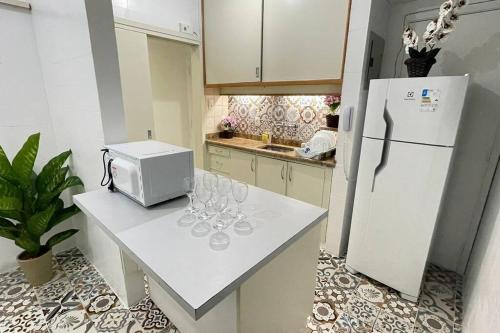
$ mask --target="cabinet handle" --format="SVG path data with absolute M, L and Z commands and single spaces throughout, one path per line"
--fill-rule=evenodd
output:
M 251 171 L 254 172 L 254 167 L 255 159 L 252 159 L 251 164 Z
M 285 165 L 283 163 L 281 171 L 281 178 L 284 182 L 285 179 L 284 174 L 284 169 Z
M 255 74 L 256 72 L 256 78 L 260 78 L 260 67 L 256 67 Z
M 288 176 L 290 183 L 292 180 L 292 166 L 289 166 L 289 174 L 288 172 L 289 178 Z

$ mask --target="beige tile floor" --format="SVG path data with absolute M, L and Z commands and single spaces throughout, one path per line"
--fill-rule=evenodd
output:
M 148 297 L 132 308 L 125 308 L 103 278 L 77 248 L 58 254 L 54 260 L 55 276 L 49 283 L 35 288 L 31 287 L 18 269 L 0 274 L 0 333 L 15 332 L 38 332 L 42 333 L 79 332 L 132 332 L 173 333 L 178 331 L 174 325 L 155 305 Z M 380 332 L 409 333 L 413 332 L 450 333 L 461 333 L 461 278 L 453 272 L 448 272 L 431 265 L 426 275 L 423 291 L 418 303 L 412 303 L 401 299 L 395 291 L 359 274 L 353 275 L 345 271 L 345 259 L 333 257 L 327 253 L 321 253 L 318 264 L 314 302 L 311 315 L 307 319 L 305 331 L 309 333 L 342 332 Z

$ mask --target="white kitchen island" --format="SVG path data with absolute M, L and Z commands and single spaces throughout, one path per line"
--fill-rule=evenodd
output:
M 183 333 L 229 333 L 300 332 L 304 326 L 313 304 L 316 268 L 320 239 L 320 221 L 326 217 L 327 210 L 249 185 L 249 195 L 242 208 L 255 228 L 251 235 L 241 236 L 235 234 L 231 226 L 224 231 L 232 238 L 229 247 L 222 251 L 214 251 L 209 246 L 209 236 L 198 238 L 191 235 L 190 227 L 182 227 L 177 224 L 188 202 L 185 197 L 166 202 L 146 209 L 120 193 L 111 193 L 104 189 L 85 193 L 74 196 L 74 201 L 89 218 L 89 223 L 96 223 L 118 246 L 122 252 L 123 274 L 129 295 L 128 304 L 142 297 L 143 283 L 139 272 L 126 262 L 131 260 L 148 276 L 151 298 Z

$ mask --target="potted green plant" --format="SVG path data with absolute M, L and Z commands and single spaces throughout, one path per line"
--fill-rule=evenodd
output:
M 329 107 L 329 111 L 327 115 L 325 116 L 326 120 L 326 126 L 329 127 L 334 128 L 338 128 L 339 119 L 339 115 L 337 113 L 338 107 L 340 106 L 341 102 L 341 97 L 337 95 L 327 95 L 324 99 L 324 104 Z
M 237 123 L 237 119 L 232 116 L 227 116 L 222 119 L 220 124 L 219 126 L 222 131 L 219 133 L 219 137 L 228 139 L 233 138 L 235 129 L 236 129 Z
M 405 27 L 402 37 L 406 52 L 410 56 L 404 62 L 407 67 L 408 77 L 426 77 L 432 67 L 436 62 L 436 57 L 440 50 L 436 45 L 440 42 L 444 42 L 448 36 L 455 28 L 455 23 L 459 20 L 458 11 L 467 4 L 465 0 L 447 0 L 439 7 L 439 16 L 428 23 L 425 33 L 423 35 L 425 46 L 419 50 L 418 44 L 420 39 L 415 31 L 409 26 Z
M 57 233 L 44 242 L 42 242 L 43 235 L 80 211 L 75 204 L 65 208 L 63 200 L 59 198 L 62 192 L 70 187 L 83 185 L 82 181 L 77 176 L 68 176 L 69 167 L 63 165 L 71 154 L 70 150 L 64 152 L 51 159 L 42 169 L 38 175 L 33 170 L 36 157 L 38 153 L 40 134 L 38 133 L 30 136 L 10 163 L 2 147 L 0 145 L 0 236 L 14 241 L 14 243 L 24 251 L 16 258 L 27 279 L 33 285 L 40 285 L 50 280 L 53 276 L 52 263 L 52 247 L 74 235 L 79 230 L 71 229 Z

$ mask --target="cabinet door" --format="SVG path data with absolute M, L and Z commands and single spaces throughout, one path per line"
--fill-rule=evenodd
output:
M 232 150 L 231 153 L 230 174 L 233 179 L 252 185 L 255 185 L 256 165 L 255 155 L 253 154 L 243 152 L 236 150 Z
M 286 182 L 287 162 L 281 160 L 275 159 L 259 156 L 257 156 L 257 169 L 256 186 L 281 194 L 286 195 Z
M 206 84 L 216 84 L 250 82 L 260 82 L 261 49 L 261 42 L 262 0 L 204 0 L 204 47 Z
M 116 36 L 123 101 L 127 131 L 129 141 L 148 140 L 148 131 L 153 131 L 154 127 L 153 102 L 151 82 L 147 38 L 147 34 L 116 28 L 115 31 Z
M 287 185 L 287 196 L 321 207 L 322 205 L 323 194 L 324 172 L 323 168 L 288 162 Z
M 273 0 L 264 2 L 263 47 L 263 82 L 282 81 L 295 81 L 341 79 L 343 63 L 345 38 L 347 27 L 349 0 Z

